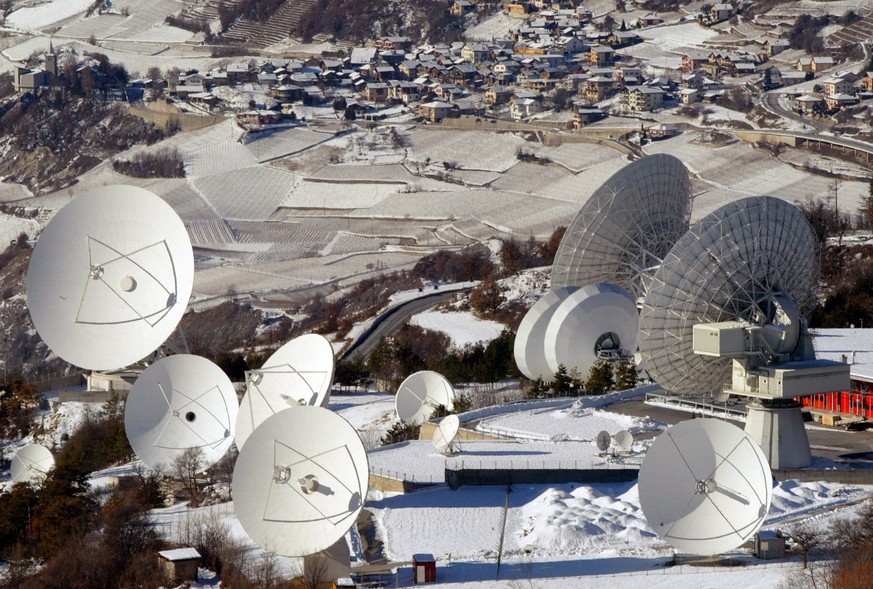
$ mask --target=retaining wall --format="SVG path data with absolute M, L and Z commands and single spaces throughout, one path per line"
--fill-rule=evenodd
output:
M 447 468 L 445 472 L 445 479 L 450 488 L 455 490 L 462 486 L 474 486 L 495 485 L 506 486 L 516 484 L 561 484 L 574 482 L 596 484 L 621 483 L 637 480 L 639 471 L 635 468 L 597 469 L 461 469 L 456 470 Z

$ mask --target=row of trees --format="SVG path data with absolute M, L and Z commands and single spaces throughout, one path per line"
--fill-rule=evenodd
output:
M 569 370 L 563 364 L 559 365 L 554 377 L 549 383 L 540 378 L 530 382 L 525 389 L 525 395 L 530 398 L 544 398 L 603 394 L 617 390 L 624 390 L 633 388 L 639 384 L 639 377 L 636 366 L 631 356 L 626 355 L 618 359 L 610 359 L 600 358 L 595 361 L 587 375 L 581 375 L 576 368 Z

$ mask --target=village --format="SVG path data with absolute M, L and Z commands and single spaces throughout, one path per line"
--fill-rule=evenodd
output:
M 311 56 L 227 58 L 225 64 L 209 69 L 149 69 L 150 77 L 140 76 L 115 89 L 113 97 L 133 103 L 170 103 L 183 112 L 208 115 L 234 114 L 241 125 L 258 128 L 314 116 L 346 119 L 440 122 L 461 117 L 520 122 L 542 121 L 552 128 L 578 129 L 611 116 L 648 116 L 670 110 L 692 114 L 697 103 L 714 103 L 747 113 L 764 92 L 777 90 L 786 97 L 786 106 L 799 115 L 820 118 L 827 127 L 844 123 L 857 127 L 869 124 L 873 79 L 866 44 L 873 29 L 873 18 L 851 13 L 829 19 L 827 42 L 810 42 L 809 27 L 816 27 L 815 18 L 802 29 L 794 18 L 751 14 L 751 2 L 698 4 L 698 12 L 644 12 L 638 9 L 594 16 L 584 2 L 505 2 L 501 12 L 481 22 L 499 21 L 504 34 L 485 39 L 489 27 L 472 26 L 468 41 L 415 45 L 408 37 L 382 36 L 362 46 L 334 48 Z M 34 67 L 16 67 L 14 87 L 20 93 L 35 91 L 70 69 L 62 68 L 52 48 Z M 446 8 L 458 17 L 474 16 L 478 4 L 456 0 Z M 89 77 L 101 76 L 92 58 L 80 57 L 78 72 L 90 67 Z M 664 33 L 679 36 L 665 43 Z

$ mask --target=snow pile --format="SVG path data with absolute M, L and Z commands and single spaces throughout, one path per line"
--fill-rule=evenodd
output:
M 478 342 L 488 342 L 499 336 L 506 326 L 494 321 L 480 319 L 470 312 L 461 312 L 447 313 L 435 311 L 416 314 L 410 319 L 410 323 L 426 329 L 446 333 L 450 338 L 454 346 L 461 348 L 469 344 L 474 344 Z
M 517 546 L 527 551 L 530 546 L 534 554 L 566 555 L 624 549 L 631 545 L 636 547 L 658 541 L 656 536 L 648 526 L 640 508 L 636 485 L 615 488 L 569 484 L 558 488 L 548 488 L 538 496 L 521 507 L 516 515 L 520 521 L 520 528 L 513 531 Z
M 801 482 L 794 480 L 783 480 L 773 490 L 771 505 L 766 522 L 770 526 L 784 520 L 797 518 L 799 515 L 845 504 L 866 497 L 869 492 L 868 488 L 850 485 L 822 482 Z

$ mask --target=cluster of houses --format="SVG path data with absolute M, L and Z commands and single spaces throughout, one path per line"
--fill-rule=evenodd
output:
M 672 77 L 647 77 L 643 64 L 620 54 L 619 49 L 642 41 L 637 30 L 662 22 L 656 14 L 645 15 L 630 23 L 611 23 L 612 30 L 593 23 L 590 11 L 567 0 L 506 2 L 504 11 L 525 21 L 509 38 L 491 42 L 473 42 L 416 46 L 406 37 L 383 36 L 370 45 L 302 60 L 287 59 L 241 62 L 207 72 L 189 71 L 170 81 L 135 80 L 131 85 L 147 96 L 147 89 L 162 85 L 162 93 L 212 112 L 232 109 L 217 89 L 229 85 L 255 98 L 237 113 L 240 121 L 253 124 L 273 123 L 293 113 L 295 105 L 340 104 L 346 118 L 381 118 L 385 109 L 400 104 L 429 122 L 466 114 L 524 120 L 551 108 L 572 108 L 576 127 L 607 116 L 607 108 L 623 112 L 656 111 L 668 105 L 716 99 L 722 88 L 721 79 L 754 76 L 745 81 L 764 82 L 773 87 L 801 82 L 833 67 L 834 59 L 828 56 L 799 57 L 794 68 L 779 70 L 768 65 L 769 58 L 789 48 L 786 39 L 771 35 L 759 42 L 731 51 L 689 52 L 683 55 L 681 69 Z M 857 79 L 823 79 L 823 94 L 798 100 L 798 110 L 845 108 L 863 87 Z M 732 4 L 713 4 L 707 17 L 714 22 L 734 14 Z M 453 12 L 475 10 L 476 4 L 457 0 L 452 5 Z M 16 85 L 28 75 L 39 77 L 42 70 L 16 76 Z M 26 83 L 40 85 L 35 78 Z M 50 70 L 48 56 L 45 70 Z

